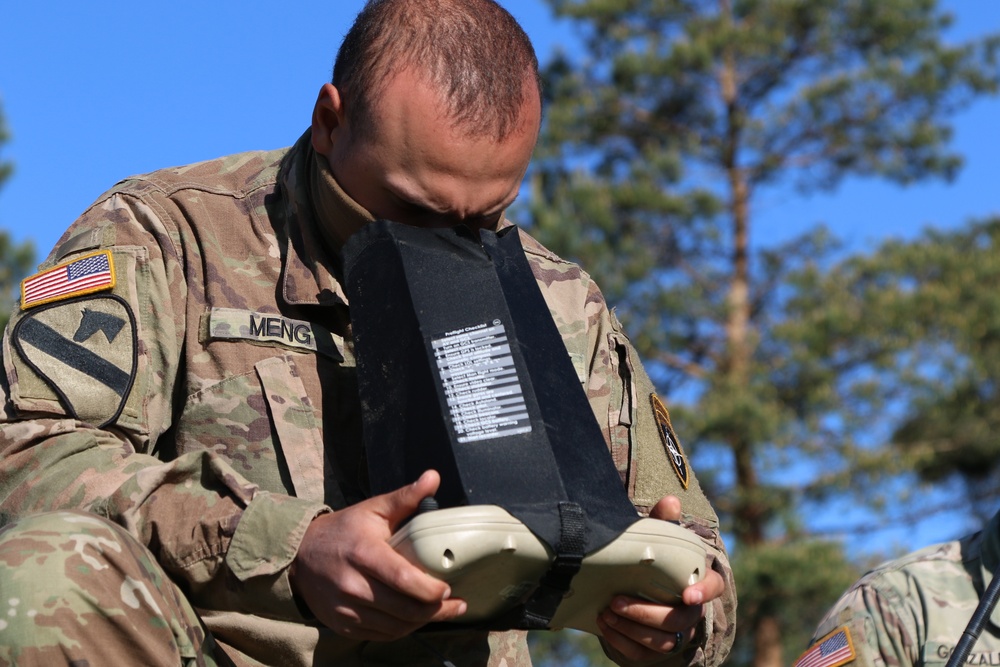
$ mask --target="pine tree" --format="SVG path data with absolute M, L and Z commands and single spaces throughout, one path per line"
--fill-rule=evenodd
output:
M 619 312 L 660 390 L 668 397 L 676 424 L 731 538 L 730 547 L 743 575 L 735 664 L 775 667 L 789 662 L 804 646 L 803 628 L 788 628 L 788 617 L 814 623 L 855 572 L 802 593 L 803 582 L 767 574 L 807 566 L 817 558 L 843 562 L 840 544 L 819 541 L 797 550 L 780 549 L 808 532 L 794 503 L 821 497 L 857 469 L 885 473 L 892 462 L 884 448 L 869 454 L 858 442 L 861 413 L 841 412 L 832 400 L 844 374 L 894 359 L 890 349 L 871 356 L 856 350 L 840 359 L 807 357 L 799 338 L 810 335 L 787 317 L 793 275 L 807 275 L 837 248 L 828 233 L 818 228 L 779 246 L 751 238 L 754 203 L 767 188 L 795 186 L 804 192 L 835 188 L 847 175 L 881 177 L 901 183 L 954 175 L 962 160 L 948 148 L 950 116 L 978 96 L 997 90 L 997 38 L 949 47 L 941 37 L 950 20 L 931 0 L 723 0 L 711 3 L 682 0 L 548 0 L 557 15 L 575 21 L 582 31 L 585 58 L 556 57 L 546 68 L 546 121 L 531 177 L 531 201 L 521 221 L 555 251 L 579 260 L 595 277 Z M 783 599 L 793 606 L 780 613 L 769 600 Z
M 887 440 L 889 453 L 922 482 L 957 487 L 964 497 L 956 504 L 971 507 L 981 523 L 991 518 L 1000 500 L 1000 444 L 996 437 L 1000 422 L 1000 296 L 995 288 L 1000 278 L 1000 219 L 994 216 L 952 231 L 927 230 L 913 241 L 889 240 L 871 253 L 852 255 L 825 272 L 800 276 L 797 298 L 789 302 L 788 318 L 802 324 L 789 331 L 788 341 L 802 350 L 802 356 L 864 356 L 878 360 L 862 384 L 842 382 L 837 401 L 866 407 L 860 413 L 891 404 L 899 407 Z M 847 306 L 833 309 L 819 305 L 832 303 Z

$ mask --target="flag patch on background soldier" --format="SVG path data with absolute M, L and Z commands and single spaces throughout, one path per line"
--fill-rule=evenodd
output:
M 800 656 L 793 667 L 838 667 L 854 660 L 855 652 L 848 626 L 842 626 L 822 638 Z
M 684 489 L 688 489 L 689 481 L 689 470 L 685 456 L 672 426 L 667 408 L 655 393 L 651 393 L 650 398 L 654 415 L 663 446 L 666 450 L 671 464 L 679 478 Z
M 21 284 L 21 308 L 25 309 L 73 297 L 110 289 L 115 286 L 115 273 L 113 260 L 110 251 L 101 251 L 56 266 L 24 279 Z
M 89 297 L 45 305 L 24 315 L 12 329 L 11 340 L 20 359 L 47 385 L 57 394 L 66 410 L 76 419 L 103 426 L 115 421 L 123 408 L 135 378 L 137 367 L 137 329 L 134 315 L 128 304 L 117 295 Z

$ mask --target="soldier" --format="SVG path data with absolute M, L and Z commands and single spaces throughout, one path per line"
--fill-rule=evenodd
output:
M 440 482 L 434 470 L 393 493 L 368 498 L 348 306 L 340 281 L 339 249 L 351 233 L 378 217 L 414 225 L 443 224 L 495 229 L 510 224 L 503 215 L 519 188 L 539 131 L 541 106 L 536 59 L 527 37 L 510 15 L 492 0 L 373 0 L 361 11 L 339 51 L 332 82 L 321 87 L 309 130 L 290 149 L 248 153 L 125 179 L 99 198 L 64 234 L 37 274 L 23 281 L 21 299 L 4 337 L 0 457 L 0 630 L 0 664 L 441 665 L 529 665 L 524 631 L 413 631 L 430 622 L 459 619 L 466 606 L 442 583 L 409 564 L 386 543 L 392 532 Z M 588 275 L 523 235 L 525 251 L 634 503 L 642 514 L 680 521 L 700 536 L 709 552 L 706 577 L 684 591 L 683 604 L 667 606 L 621 597 L 599 615 L 605 649 L 620 664 L 721 664 L 732 642 L 736 594 L 715 516 L 677 444 L 668 417 L 626 336 Z
M 850 588 L 824 617 L 813 636 L 810 648 L 796 661 L 796 667 L 829 667 L 835 665 L 884 666 L 899 667 L 947 663 L 974 613 L 1000 559 L 1000 515 L 999 511 L 982 530 L 954 541 L 927 547 L 883 564 L 869 572 Z M 964 664 L 981 665 L 1000 665 L 1000 610 L 995 610 Z

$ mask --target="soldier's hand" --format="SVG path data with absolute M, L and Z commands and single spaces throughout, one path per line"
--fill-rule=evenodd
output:
M 342 510 L 317 517 L 307 530 L 291 569 L 292 588 L 320 621 L 341 635 L 360 640 L 388 641 L 407 635 L 428 622 L 447 620 L 463 614 L 467 607 L 465 601 L 449 598 L 450 590 L 447 584 L 424 573 L 399 555 L 387 542 L 398 525 L 416 511 L 420 500 L 435 493 L 441 479 L 435 471 L 427 471 L 413 484 L 390 493 L 374 497 Z
M 699 623 L 704 614 L 704 605 L 721 596 L 725 588 L 723 578 L 710 568 L 702 580 L 686 588 L 682 593 L 683 604 L 664 605 L 626 596 L 616 596 L 609 607 L 602 612 L 597 621 L 606 645 L 617 662 L 630 665 L 663 661 L 667 655 L 678 655 L 696 636 Z M 669 496 L 660 500 L 650 513 L 651 518 L 676 521 L 680 520 L 680 501 L 675 497 Z

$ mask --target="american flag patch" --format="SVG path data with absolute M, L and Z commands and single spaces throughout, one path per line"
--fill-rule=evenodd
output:
M 800 656 L 793 667 L 838 667 L 852 661 L 855 657 L 855 652 L 848 627 L 842 626 L 825 636 Z
M 35 306 L 71 297 L 113 288 L 115 284 L 114 264 L 110 251 L 101 251 L 64 263 L 23 280 L 21 284 L 21 308 L 25 309 Z

